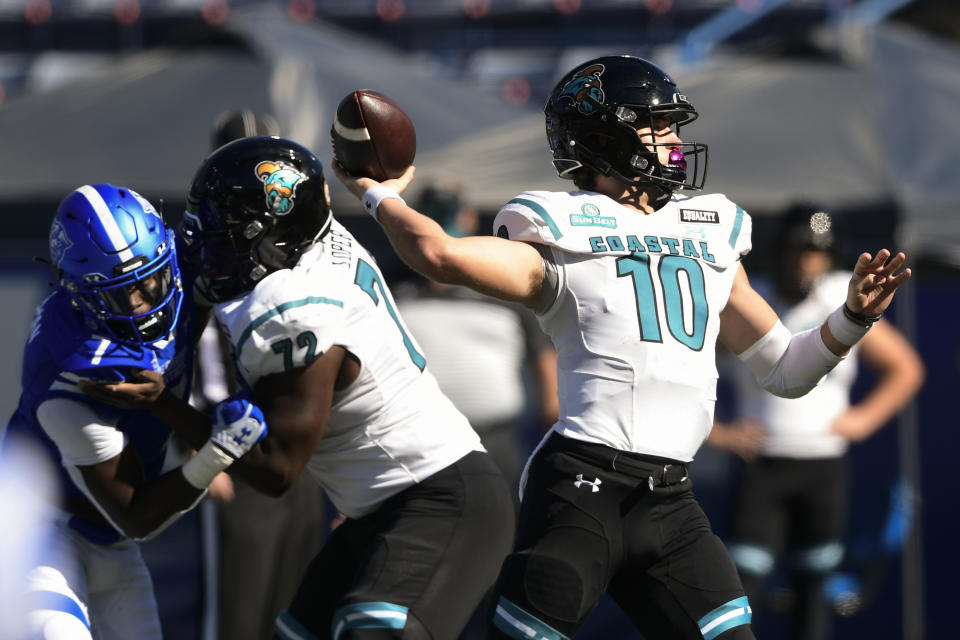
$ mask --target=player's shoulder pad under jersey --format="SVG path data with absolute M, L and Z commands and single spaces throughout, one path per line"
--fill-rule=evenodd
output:
M 286 269 L 272 273 L 244 297 L 216 305 L 216 315 L 229 332 L 241 374 L 251 386 L 262 376 L 308 365 L 327 351 L 334 342 L 345 320 L 346 299 L 335 288 L 331 289 L 316 280 L 317 274 L 312 272 Z
M 494 231 L 497 236 L 512 240 L 557 246 L 569 251 L 577 251 L 581 244 L 574 241 L 571 226 L 565 219 L 564 212 L 577 209 L 578 205 L 574 194 L 564 192 L 528 191 L 520 194 L 504 205 L 494 219 Z
M 157 354 L 152 349 L 124 345 L 98 335 L 86 324 L 81 314 L 72 307 L 69 296 L 63 291 L 57 291 L 42 302 L 34 317 L 24 358 L 45 360 L 60 373 L 74 374 L 76 378 L 115 382 L 127 379 L 131 371 L 142 369 L 155 369 Z
M 737 255 L 746 255 L 752 248 L 752 218 L 744 209 L 720 193 L 702 194 L 679 193 L 674 195 L 669 204 L 671 215 L 675 217 L 678 224 L 684 227 L 688 233 L 693 232 L 716 240 L 716 245 L 726 246 Z
M 650 217 L 627 208 L 607 197 L 594 192 L 582 191 L 568 192 L 523 192 L 505 205 L 494 220 L 494 232 L 499 236 L 514 240 L 546 244 L 574 253 L 628 254 L 644 250 L 648 242 L 645 238 L 665 236 L 688 239 L 692 242 L 708 241 L 711 250 L 724 251 L 731 262 L 751 249 L 751 219 L 744 210 L 720 194 L 697 196 L 676 195 L 663 207 Z

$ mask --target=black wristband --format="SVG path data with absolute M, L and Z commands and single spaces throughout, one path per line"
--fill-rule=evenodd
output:
M 864 326 L 869 326 L 880 320 L 884 315 L 881 313 L 875 316 L 867 316 L 861 313 L 855 312 L 849 308 L 846 301 L 843 306 L 843 314 L 851 321 Z

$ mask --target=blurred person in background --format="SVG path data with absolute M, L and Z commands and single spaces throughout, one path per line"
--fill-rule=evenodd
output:
M 301 558 L 307 571 L 289 608 L 276 619 L 276 637 L 294 639 L 455 638 L 493 581 L 513 539 L 515 515 L 506 482 L 468 422 L 440 390 L 401 317 L 374 259 L 332 215 L 322 166 L 315 154 L 291 140 L 249 136 L 219 148 L 200 165 L 191 187 L 182 229 L 190 262 L 198 266 L 198 295 L 210 305 L 228 336 L 239 376 L 249 390 L 248 407 L 262 406 L 271 430 L 266 440 L 231 471 L 263 492 L 280 496 L 307 467 L 345 517 L 315 559 Z M 144 371 L 145 382 L 103 385 L 99 395 L 121 405 L 146 407 L 192 444 L 203 441 L 210 430 L 210 419 L 165 390 L 162 378 Z
M 222 640 L 258 640 L 272 636 L 276 616 L 291 601 L 306 569 L 303 558 L 313 558 L 324 544 L 324 491 L 307 476 L 298 478 L 282 496 L 268 496 L 242 481 L 234 483 L 228 474 L 221 474 L 216 481 L 218 502 L 217 509 L 218 637 Z M 213 319 L 201 335 L 197 356 L 196 407 L 208 407 L 239 390 L 231 359 L 229 343 L 218 323 Z M 220 113 L 213 126 L 211 152 L 238 138 L 280 134 L 279 124 L 271 114 L 242 109 Z
M 24 588 L 28 573 L 41 563 L 47 554 L 56 529 L 56 509 L 62 508 L 57 471 L 46 452 L 34 441 L 15 436 L 5 439 L 1 436 L 2 444 L 0 451 L 0 522 L 4 523 L 0 531 L 0 626 L 0 637 L 9 640 L 26 640 L 37 635 L 28 634 L 29 610 L 24 604 Z
M 545 104 L 547 134 L 559 177 L 573 179 L 577 189 L 570 192 L 527 191 L 508 202 L 494 219 L 495 236 L 452 237 L 433 220 L 408 206 L 397 192 L 408 187 L 415 169 L 384 183 L 350 176 L 335 164 L 336 175 L 379 222 L 402 260 L 423 276 L 533 307 L 558 350 L 559 419 L 527 463 L 516 544 L 497 582 L 494 638 L 572 638 L 607 590 L 647 638 L 751 639 L 750 608 L 732 561 L 694 497 L 687 464 L 712 427 L 716 387 L 715 344 L 720 341 L 745 360 L 769 392 L 797 397 L 808 391 L 848 353 L 890 303 L 897 287 L 911 277 L 903 253 L 860 254 L 846 290 L 834 300 L 829 322 L 793 335 L 748 282 L 740 257 L 751 249 L 751 217 L 721 194 L 679 195 L 676 190 L 702 190 L 706 166 L 706 145 L 681 140 L 678 129 L 699 115 L 667 73 L 648 61 L 630 56 L 606 56 L 577 65 L 558 82 Z
M 850 352 L 857 357 L 847 359 L 821 380 L 817 387 L 801 398 L 785 399 L 766 393 L 744 367 L 735 367 L 734 379 L 739 417 L 728 423 L 716 422 L 707 443 L 736 454 L 745 461 L 737 491 L 729 548 L 755 612 L 762 610 L 770 576 L 778 557 L 785 552 L 795 600 L 789 636 L 796 640 L 828 640 L 832 634 L 831 606 L 823 592 L 824 582 L 843 560 L 849 485 L 847 455 L 849 444 L 865 440 L 886 424 L 918 393 L 924 379 L 924 367 L 917 352 L 889 321 L 881 319 Z M 845 291 L 851 274 L 835 268 L 834 263 L 840 252 L 833 217 L 812 205 L 799 203 L 784 213 L 776 238 L 774 280 L 754 279 L 754 287 L 771 304 L 789 330 L 797 332 L 821 325 Z M 850 403 L 850 393 L 856 377 L 858 359 L 877 376 L 868 393 L 857 404 Z
M 233 444 L 234 426 L 217 421 L 209 437 L 195 443 L 202 453 L 169 472 L 163 468 L 171 432 L 164 423 L 139 410 L 118 410 L 84 394 L 93 381 L 137 380 L 136 370 L 150 370 L 163 380 L 173 394 L 187 400 L 192 376 L 195 319 L 189 279 L 179 269 L 176 237 L 150 203 L 130 189 L 102 183 L 77 188 L 61 202 L 49 231 L 50 261 L 58 286 L 37 308 L 23 357 L 22 396 L 7 429 L 5 442 L 14 437 L 40 446 L 57 467 L 62 504 L 54 516 L 52 539 L 26 577 L 26 609 L 30 639 L 160 640 L 161 629 L 152 583 L 137 541 L 154 537 L 200 501 L 214 476 L 201 473 L 205 457 L 215 456 L 223 470 L 257 441 L 263 430 Z
M 520 474 L 529 443 L 533 443 L 555 423 L 557 416 L 556 373 L 556 353 L 549 339 L 542 331 L 533 312 L 522 305 L 507 303 L 478 293 L 466 287 L 445 285 L 420 277 L 397 287 L 397 302 L 402 316 L 423 349 L 431 370 L 442 390 L 468 419 L 480 436 L 485 447 L 506 477 L 517 502 Z M 464 201 L 462 185 L 448 180 L 429 185 L 421 192 L 417 208 L 440 224 L 450 236 L 461 237 L 477 233 L 480 215 Z M 536 422 L 535 434 L 525 434 L 530 419 Z M 528 393 L 533 401 L 533 411 L 528 411 L 527 400 Z

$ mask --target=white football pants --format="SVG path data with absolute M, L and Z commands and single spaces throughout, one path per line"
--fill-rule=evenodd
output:
M 41 558 L 41 563 L 27 574 L 27 596 L 29 637 L 52 640 L 161 640 L 161 628 L 151 579 L 137 543 L 126 540 L 107 546 L 93 544 L 61 521 L 55 524 L 51 545 Z

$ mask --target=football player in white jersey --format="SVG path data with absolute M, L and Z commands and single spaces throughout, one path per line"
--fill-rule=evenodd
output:
M 195 174 L 182 227 L 188 262 L 199 266 L 198 295 L 212 304 L 215 317 L 228 335 L 240 380 L 252 391 L 249 401 L 262 407 L 269 427 L 267 439 L 230 471 L 267 493 L 281 494 L 306 466 L 345 518 L 313 561 L 304 557 L 305 576 L 289 608 L 277 618 L 277 638 L 351 640 L 455 638 L 494 581 L 513 540 L 515 520 L 508 486 L 466 419 L 441 392 L 419 348 L 405 326 L 374 259 L 332 215 L 320 159 L 298 143 L 275 137 L 248 137 L 223 146 L 206 159 Z M 210 420 L 164 390 L 155 375 L 147 383 L 110 386 L 103 394 L 148 407 L 190 443 L 201 443 L 210 431 Z
M 517 542 L 500 575 L 495 623 L 500 638 L 571 638 L 607 590 L 647 638 L 751 638 L 749 605 L 730 559 L 693 496 L 686 466 L 711 428 L 716 384 L 715 343 L 719 340 L 746 362 L 768 390 L 783 395 L 802 395 L 838 363 L 888 305 L 896 288 L 909 277 L 904 255 L 883 251 L 859 256 L 846 297 L 823 326 L 793 336 L 750 285 L 739 259 L 750 249 L 750 217 L 722 195 L 680 195 L 676 190 L 701 190 L 707 161 L 706 145 L 681 141 L 678 129 L 698 117 L 695 109 L 664 70 L 640 58 L 609 56 L 583 63 L 561 78 L 545 106 L 548 137 L 559 176 L 575 180 L 574 192 L 524 192 L 504 206 L 493 223 L 497 237 L 450 238 L 436 223 L 407 206 L 397 194 L 413 179 L 412 166 L 400 179 L 378 182 L 336 174 L 378 219 L 401 258 L 425 276 L 532 306 L 557 347 L 560 418 L 527 463 Z
M 850 353 L 857 355 L 842 362 L 812 391 L 800 399 L 779 398 L 761 390 L 744 366 L 734 368 L 738 410 L 735 422 L 715 425 L 707 442 L 738 453 L 747 460 L 740 477 L 729 549 L 756 612 L 762 606 L 765 579 L 773 572 L 777 552 L 789 551 L 784 558 L 795 596 L 790 636 L 799 640 L 827 640 L 832 636 L 830 609 L 822 588 L 829 574 L 839 567 L 844 555 L 843 543 L 849 485 L 846 454 L 849 443 L 865 440 L 892 419 L 917 393 L 924 378 L 924 366 L 918 354 L 895 326 L 881 319 Z M 801 331 L 821 324 L 848 285 L 849 273 L 832 269 L 838 245 L 830 214 L 800 205 L 786 215 L 777 232 L 775 279 L 754 282 L 790 330 Z M 858 359 L 877 375 L 868 393 L 857 404 L 850 403 L 850 393 L 856 377 Z M 762 436 L 759 440 L 748 437 L 754 430 Z

